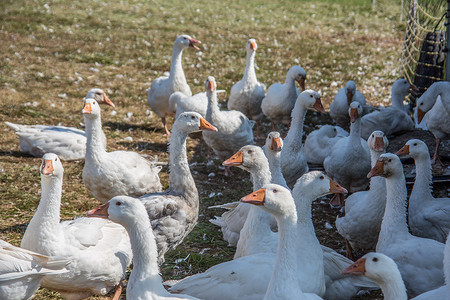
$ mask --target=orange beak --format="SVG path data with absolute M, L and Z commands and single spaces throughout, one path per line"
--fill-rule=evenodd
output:
M 336 182 L 331 179 L 329 179 L 330 181 L 330 188 L 329 192 L 332 193 L 341 193 L 343 194 L 349 192 L 346 189 L 341 186 Z
M 210 81 L 212 82 L 209 82 L 209 88 L 211 92 L 215 90 L 215 86 L 214 82 Z
M 222 163 L 223 166 L 230 166 L 228 167 L 235 166 L 239 166 L 243 164 L 243 152 L 241 151 L 239 151 L 236 153 L 231 157 Z
M 349 91 L 346 95 L 347 96 L 347 100 L 349 107 L 351 103 L 353 98 L 353 94 L 350 92 Z
M 89 211 L 85 214 L 89 217 L 95 217 L 104 218 L 108 218 L 109 214 L 108 215 L 109 202 L 106 203 L 101 205 L 96 208 Z
M 384 163 L 381 161 L 377 161 L 375 165 L 367 175 L 367 178 L 370 178 L 376 176 L 383 176 L 384 170 Z
M 351 108 L 350 113 L 350 118 L 352 123 L 355 122 L 358 117 L 358 110 L 355 108 Z
M 201 44 L 201 42 L 192 38 L 189 40 L 190 42 L 189 46 L 192 47 L 197 50 L 201 50 L 195 45 L 193 44 Z
M 103 103 L 113 107 L 114 109 L 115 107 L 114 103 L 109 99 L 109 97 L 105 94 L 107 93 L 103 92 Z
M 366 271 L 365 267 L 365 263 L 366 259 L 365 258 L 361 258 L 359 259 L 351 265 L 346 268 L 342 271 L 342 274 L 361 275 L 364 275 Z
M 255 51 L 257 48 L 257 47 L 256 43 L 252 42 L 250 44 L 250 49 Z
M 316 98 L 316 100 L 313 106 L 315 110 L 319 112 L 324 113 L 326 112 L 323 106 L 320 98 Z
M 218 129 L 212 125 L 203 118 L 200 118 L 200 125 L 199 129 L 205 131 L 218 131 Z
M 384 150 L 384 141 L 383 137 L 376 137 L 375 140 L 374 146 L 376 151 L 381 152 Z
M 405 155 L 409 155 L 409 145 L 406 145 L 404 146 L 399 150 L 395 153 L 397 156 Z
M 277 151 L 278 152 L 282 150 L 282 147 L 281 138 L 275 138 L 272 140 L 272 144 L 271 146 L 273 151 Z
M 302 91 L 306 90 L 305 89 L 305 78 L 302 77 L 299 81 L 298 79 L 298 82 L 300 86 Z
M 423 119 L 424 115 L 425 117 L 426 112 L 423 111 L 419 108 L 417 108 L 417 112 L 418 124 L 420 124 Z
M 266 190 L 262 188 L 240 199 L 241 202 L 256 205 L 264 205 L 265 191 Z
M 53 160 L 43 160 L 41 168 L 41 174 L 44 175 L 52 175 L 54 170 L 53 168 L 52 161 Z
M 91 112 L 91 104 L 89 103 L 85 103 L 83 108 L 82 111 L 83 114 L 90 114 Z

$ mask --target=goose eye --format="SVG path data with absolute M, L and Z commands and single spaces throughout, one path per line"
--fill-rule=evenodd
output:
M 418 104 L 421 106 L 424 104 L 422 103 Z
M 320 179 L 323 180 L 324 178 L 323 174 L 321 177 L 320 175 Z
M 391 162 L 392 160 L 393 159 L 389 159 L 388 162 Z
M 278 191 L 279 190 L 275 189 L 274 188 L 273 193 L 277 193 Z
M 417 146 L 417 143 L 414 143 L 413 146 Z
M 191 116 L 191 119 L 195 119 L 196 117 L 195 116 Z
M 116 201 L 116 206 L 120 206 L 122 203 L 118 201 L 117 203 Z
M 57 160 L 57 158 L 55 158 L 55 163 Z
M 311 98 L 313 98 L 313 95 L 310 95 Z
M 247 153 L 250 154 L 254 151 L 251 150 L 248 150 Z
M 372 260 L 372 261 L 377 262 L 378 260 L 377 256 L 376 258 L 375 256 Z

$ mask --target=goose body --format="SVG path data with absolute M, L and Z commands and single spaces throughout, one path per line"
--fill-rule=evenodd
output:
M 261 103 L 265 95 L 265 85 L 257 81 L 255 69 L 255 62 L 254 62 L 257 45 L 255 39 L 249 39 L 246 45 L 247 56 L 246 57 L 246 66 L 243 78 L 232 86 L 227 106 L 229 110 L 236 110 L 242 112 L 249 118 L 257 122 L 257 132 L 259 128 L 259 121 L 262 119 L 263 115 L 261 107 Z
M 261 104 L 261 108 L 264 115 L 268 117 L 272 122 L 272 124 L 278 123 L 289 124 L 291 120 L 291 113 L 295 105 L 299 92 L 295 85 L 295 81 L 298 81 L 302 90 L 306 89 L 305 88 L 306 71 L 301 66 L 292 66 L 287 73 L 286 79 L 284 84 L 278 83 L 273 84 L 268 88 L 267 93 Z
M 148 97 L 148 103 L 151 109 L 161 118 L 166 135 L 170 135 L 166 125 L 165 116 L 175 111 L 176 107 L 172 107 L 172 112 L 169 103 L 169 97 L 175 92 L 180 92 L 188 96 L 192 95 L 191 89 L 187 83 L 182 66 L 182 54 L 183 50 L 189 47 L 192 47 L 198 51 L 198 47 L 194 45 L 200 42 L 187 35 L 181 35 L 176 38 L 173 48 L 171 64 L 169 77 L 165 76 L 156 78 L 152 83 L 149 89 L 147 89 Z
M 392 85 L 392 106 L 378 111 L 375 111 L 362 117 L 361 124 L 361 138 L 367 139 L 373 131 L 378 130 L 382 131 L 387 137 L 398 132 L 407 131 L 414 129 L 414 123 L 408 114 L 407 109 L 403 104 L 403 98 L 409 94 L 411 86 L 406 79 L 399 79 Z
M 307 162 L 313 164 L 323 164 L 324 159 L 329 156 L 335 143 L 342 138 L 350 135 L 345 130 L 338 126 L 324 125 L 319 129 L 315 130 L 308 135 L 305 141 L 304 146 L 304 151 Z
M 60 159 L 68 161 L 84 159 L 86 151 L 86 136 L 85 132 L 79 129 L 72 127 L 41 125 L 26 125 L 16 124 L 9 122 L 4 123 L 12 128 L 19 137 L 21 151 L 36 157 L 41 157 L 46 153 L 54 153 L 58 155 Z M 86 98 L 93 98 L 100 104 L 106 104 L 114 107 L 114 105 L 103 90 L 95 88 L 88 91 Z M 102 141 L 106 146 L 106 138 L 103 134 Z
M 330 106 L 330 114 L 331 118 L 335 121 L 338 126 L 346 128 L 350 122 L 348 112 L 351 102 L 355 101 L 359 103 L 364 109 L 366 106 L 366 100 L 362 93 L 356 89 L 356 83 L 351 80 L 346 83 L 345 87 L 339 90 Z
M 44 155 L 41 167 L 41 183 L 42 189 L 41 200 L 35 214 L 29 224 L 22 239 L 21 247 L 33 251 L 41 253 L 45 255 L 70 256 L 71 260 L 66 267 L 69 272 L 61 274 L 45 276 L 42 282 L 42 286 L 59 292 L 67 299 L 83 299 L 93 294 L 104 295 L 120 283 L 126 274 L 125 270 L 130 265 L 132 256 L 130 243 L 128 235 L 122 226 L 103 219 L 79 218 L 69 221 L 60 222 L 60 212 L 62 185 L 63 168 L 59 159 L 55 154 L 48 153 Z
M 416 179 L 409 199 L 408 214 L 408 223 L 412 234 L 421 237 L 434 239 L 440 242 L 444 242 L 450 231 L 450 198 L 434 198 L 431 193 L 432 185 L 432 174 L 431 163 L 427 145 L 423 142 L 416 139 L 408 141 L 403 148 L 396 153 L 399 155 L 408 155 L 414 158 L 416 169 Z
M 376 250 L 392 258 L 397 264 L 407 289 L 408 297 L 413 297 L 425 292 L 439 287 L 444 284 L 443 262 L 444 244 L 431 239 L 427 239 L 414 236 L 409 233 L 406 221 L 406 199 L 407 193 L 405 179 L 401 162 L 397 155 L 389 153 L 381 155 L 379 159 L 368 175 L 369 177 L 376 176 L 382 176 L 386 178 L 386 188 L 387 194 L 386 205 Z
M 296 180 L 301 177 L 304 173 L 308 171 L 308 167 L 302 143 L 304 119 L 306 115 L 307 110 L 314 110 L 322 112 L 325 112 L 322 105 L 319 94 L 312 90 L 304 90 L 298 97 L 291 114 L 292 118 L 291 125 L 284 141 L 284 146 L 281 152 L 281 169 L 288 186 L 291 188 L 295 185 Z
M 187 112 L 180 115 L 176 120 L 173 126 L 172 133 L 169 144 L 169 188 L 163 192 L 147 194 L 139 198 L 144 205 L 150 219 L 158 248 L 158 259 L 161 264 L 164 260 L 164 254 L 169 250 L 173 249 L 180 244 L 183 240 L 192 230 L 197 222 L 198 216 L 199 201 L 198 192 L 193 178 L 189 168 L 186 150 L 186 141 L 189 134 L 201 130 L 215 131 L 217 129 L 203 119 L 200 114 L 193 112 Z
M 71 260 L 67 257 L 58 257 L 42 255 L 35 252 L 16 247 L 0 239 L 0 299 L 17 300 L 30 299 L 40 286 L 42 279 L 48 275 L 56 275 L 69 272 L 65 267 Z
M 362 191 L 354 193 L 345 199 L 345 217 L 337 217 L 336 222 L 337 231 L 349 242 L 353 249 L 375 249 L 377 242 L 386 203 L 386 190 L 384 178 L 378 177 L 374 177 L 370 179 L 370 189 L 367 191 Z M 371 164 L 373 167 L 381 154 L 384 153 L 388 145 L 388 140 L 381 131 L 374 131 L 369 138 L 367 142 L 370 150 Z
M 170 96 L 169 101 L 172 106 L 176 107 L 176 114 L 175 118 L 177 118 L 181 113 L 185 112 L 189 112 L 191 111 L 199 113 L 203 117 L 205 117 L 208 103 L 208 99 L 205 92 L 198 93 L 189 97 L 181 92 L 175 92 Z
M 104 203 L 113 197 L 119 195 L 128 195 L 138 197 L 150 192 L 159 192 L 162 188 L 158 175 L 160 168 L 155 166 L 149 161 L 136 152 L 128 151 L 121 151 L 107 152 L 102 140 L 102 129 L 100 108 L 94 99 L 86 99 L 84 107 L 82 111 L 86 126 L 87 142 L 87 150 L 85 158 L 85 163 L 82 175 L 83 181 L 87 188 L 98 201 Z
M 205 142 L 221 160 L 224 160 L 232 155 L 240 148 L 245 145 L 253 144 L 254 142 L 252 128 L 254 123 L 252 123 L 241 111 L 220 111 L 218 104 L 216 88 L 216 83 L 214 77 L 210 76 L 206 81 L 206 91 L 208 99 L 208 106 L 205 119 L 219 130 L 216 132 L 203 132 L 203 138 Z

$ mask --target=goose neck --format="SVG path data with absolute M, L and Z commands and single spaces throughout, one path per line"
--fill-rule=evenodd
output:
M 361 118 L 357 118 L 350 126 L 350 137 L 349 135 L 350 140 L 350 144 L 351 146 L 362 147 L 361 142 Z
M 405 95 L 400 92 L 395 91 L 393 90 L 391 95 L 392 107 L 397 108 L 403 110 L 404 108 L 403 100 L 406 95 Z
M 416 176 L 415 181 L 411 195 L 413 199 L 425 201 L 431 197 L 432 187 L 432 172 L 431 161 L 429 156 L 430 155 L 426 154 L 416 158 L 415 157 Z
M 267 158 L 269 163 L 269 167 L 272 178 L 272 183 L 278 184 L 283 186 L 287 188 L 287 186 L 286 182 L 282 173 L 281 164 L 281 152 L 277 151 L 273 151 L 266 149 L 267 153 Z
M 381 282 L 377 282 L 380 286 L 384 295 L 384 299 L 389 300 L 407 300 L 406 288 L 402 279 L 400 272 L 397 269 L 396 272 L 389 272 L 386 276 Z
M 174 45 L 173 51 L 169 78 L 173 80 L 175 82 L 182 84 L 187 84 L 187 83 L 184 72 L 182 66 L 182 56 L 183 48 Z
M 257 82 L 257 79 L 255 69 L 255 51 L 249 51 L 248 53 L 247 51 L 246 66 L 244 75 L 243 80 L 247 82 Z
M 217 95 L 216 91 L 207 91 L 208 104 L 207 106 L 206 117 L 207 121 L 215 123 L 215 119 L 216 119 L 220 111 L 219 109 Z
M 300 151 L 296 148 L 302 148 L 302 143 L 303 131 L 304 121 L 306 114 L 307 110 L 304 105 L 301 104 L 301 102 L 297 101 L 292 112 L 291 117 L 292 121 L 291 122 L 291 126 L 285 139 L 285 147 L 283 147 L 282 151 L 288 151 L 290 152 L 295 150 Z
M 62 188 L 62 178 L 56 177 L 58 176 L 45 177 L 41 175 L 41 198 L 35 216 L 40 220 L 35 220 L 42 225 L 46 225 L 51 226 L 60 223 L 60 211 Z
M 99 156 L 104 153 L 106 153 L 106 148 L 105 148 L 100 114 L 97 117 L 91 118 L 84 117 L 86 128 L 86 137 L 87 141 L 86 146 L 86 153 L 85 160 L 99 160 Z
M 272 177 L 267 159 L 263 159 L 265 160 L 262 160 L 261 165 L 256 168 L 254 168 L 251 172 L 253 184 L 253 190 L 255 191 L 261 188 L 265 185 L 271 183 Z

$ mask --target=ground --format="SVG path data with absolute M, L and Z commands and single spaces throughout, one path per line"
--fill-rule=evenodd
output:
M 182 58 L 187 80 L 195 94 L 204 90 L 203 81 L 210 75 L 215 76 L 219 88 L 227 91 L 219 96 L 223 109 L 231 86 L 242 77 L 245 64 L 245 43 L 250 36 L 257 40 L 256 71 L 259 80 L 267 85 L 283 80 L 290 65 L 299 64 L 308 71 L 306 87 L 319 91 L 326 110 L 339 89 L 350 79 L 355 80 L 358 88 L 373 105 L 389 105 L 390 85 L 399 77 L 399 60 L 405 24 L 399 22 L 400 4 L 379 0 L 373 12 L 371 1 L 355 0 L 278 1 L 214 2 L 209 1 L 183 2 L 174 0 L 145 2 L 131 0 L 119 1 L 83 1 L 5 0 L 0 5 L 0 100 L 0 120 L 23 124 L 58 124 L 82 128 L 82 99 L 90 88 L 102 87 L 116 105 L 116 109 L 102 107 L 103 128 L 108 140 L 108 150 L 129 150 L 158 157 L 160 161 L 168 161 L 167 146 L 168 138 L 164 137 L 159 118 L 149 110 L 145 91 L 153 80 L 169 70 L 172 46 L 176 36 L 184 33 L 202 41 L 201 50 L 187 49 Z M 220 231 L 207 221 L 223 211 L 206 207 L 216 204 L 234 201 L 252 191 L 247 172 L 235 168 L 233 177 L 225 177 L 219 161 L 208 155 L 207 147 L 201 139 L 189 138 L 187 145 L 191 169 L 200 194 L 201 204 L 198 224 L 182 245 L 167 255 L 162 270 L 163 279 L 178 279 L 204 270 L 215 264 L 231 259 L 234 250 L 222 240 Z M 38 204 L 40 195 L 39 159 L 20 153 L 17 136 L 6 126 L 0 123 L 0 237 L 18 246 L 22 235 Z M 100 204 L 87 191 L 80 179 L 84 161 L 64 162 L 65 171 L 61 212 L 63 219 L 70 219 Z M 335 232 L 334 221 L 340 210 L 332 209 L 323 198 L 313 205 L 313 214 L 318 238 L 323 244 L 343 253 L 343 239 Z M 309 112 L 304 130 L 308 133 L 319 125 L 331 122 L 328 116 Z M 42 289 L 35 299 L 61 299 L 57 293 Z M 163 185 L 168 186 L 168 171 L 165 167 L 160 174 Z M 382 299 L 378 291 L 356 299 Z M 270 132 L 269 120 L 263 120 L 263 134 Z M 391 142 L 392 152 L 404 144 Z M 434 192 L 446 194 L 446 189 L 438 186 Z M 287 128 L 281 128 L 282 134 L 286 134 Z M 169 129 L 173 120 L 169 118 Z

